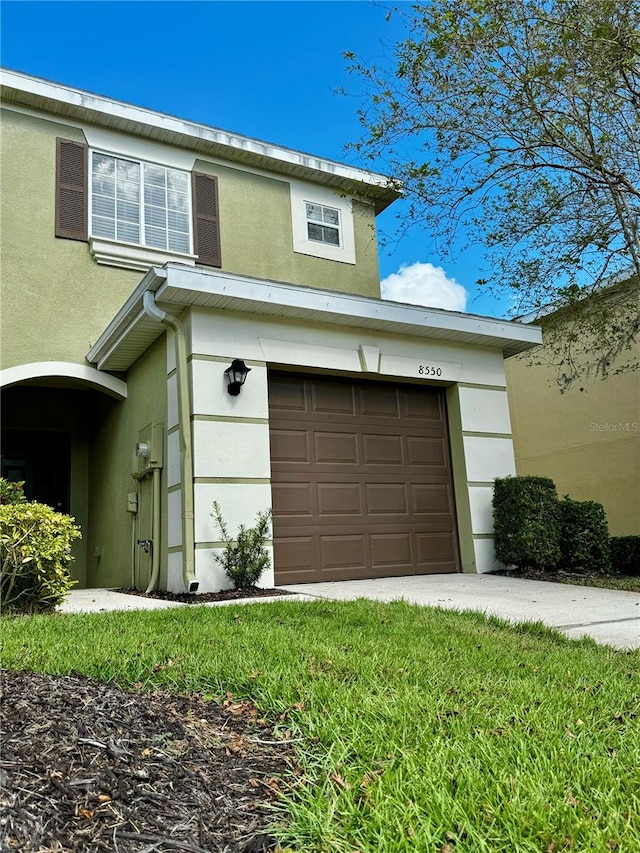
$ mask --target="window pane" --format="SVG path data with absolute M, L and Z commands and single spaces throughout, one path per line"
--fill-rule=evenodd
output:
M 94 216 L 92 219 L 92 234 L 96 236 L 105 237 L 115 239 L 115 222 L 112 220 L 104 219 Z
M 163 167 L 153 165 L 145 164 L 144 177 L 145 184 L 147 184 L 164 187 L 166 182 L 165 171 Z
M 331 227 L 319 225 L 310 222 L 307 223 L 308 233 L 308 238 L 314 241 L 336 246 L 340 246 L 339 237 L 339 230 Z
M 308 223 L 308 235 L 309 239 L 314 241 L 323 242 L 322 232 L 323 230 L 321 225 L 311 224 L 313 223 Z
M 94 173 L 92 180 L 92 189 L 94 193 L 98 193 L 114 197 L 115 194 L 115 179 L 109 176 Z
M 92 170 L 93 174 L 104 176 L 109 176 L 113 177 L 115 173 L 115 158 L 105 155 L 97 153 L 93 153 L 92 166 Z
M 189 244 L 189 238 L 188 234 L 180 234 L 169 231 L 169 249 L 178 252 L 188 253 L 190 249 Z
M 164 249 L 168 248 L 167 247 L 166 232 L 162 229 L 150 227 L 145 227 L 145 241 L 148 246 Z
M 134 162 L 123 160 L 117 160 L 117 184 L 119 185 L 123 182 L 130 182 L 138 186 L 140 182 L 140 165 Z
M 136 224 L 117 221 L 117 238 L 125 242 L 135 243 L 139 243 L 139 226 Z
M 164 207 L 166 200 L 165 188 L 161 187 L 145 185 L 145 203 Z
M 323 237 L 323 242 L 327 244 L 339 246 L 339 232 L 337 229 L 326 227 L 322 227 Z
M 164 208 L 152 207 L 145 204 L 145 225 L 162 228 L 166 228 L 166 212 Z
M 167 170 L 167 185 L 170 190 L 175 190 L 186 194 L 188 187 L 188 177 L 186 173 L 173 170 Z
M 339 210 L 331 208 L 323 207 L 323 222 L 333 225 L 339 225 Z
M 98 195 L 94 195 L 93 200 L 93 214 L 104 217 L 115 218 L 115 199 Z
M 322 207 L 319 205 L 310 203 L 306 203 L 307 218 L 312 220 L 322 222 Z
M 129 202 L 117 200 L 117 219 L 129 222 L 133 222 L 137 224 L 139 223 L 139 205 Z
M 173 230 L 182 232 L 188 234 L 189 228 L 189 217 L 185 214 L 169 211 L 168 214 L 168 227 Z
M 188 212 L 188 196 L 185 194 L 173 191 L 169 191 L 167 194 L 168 208 L 184 212 Z

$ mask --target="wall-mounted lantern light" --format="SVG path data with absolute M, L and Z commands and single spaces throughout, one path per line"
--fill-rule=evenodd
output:
M 228 380 L 228 393 L 233 396 L 239 395 L 240 390 L 246 379 L 247 375 L 250 370 L 241 359 L 234 359 L 230 367 L 224 371 Z

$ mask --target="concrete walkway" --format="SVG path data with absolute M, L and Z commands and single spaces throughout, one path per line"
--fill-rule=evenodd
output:
M 316 598 L 351 600 L 362 597 L 383 601 L 403 599 L 413 603 L 458 610 L 473 610 L 515 621 L 540 621 L 574 638 L 586 635 L 601 643 L 624 649 L 640 649 L 640 593 L 609 590 L 483 575 L 452 574 L 307 584 L 282 587 L 295 594 L 296 600 L 312 600 Z M 60 611 L 65 612 L 103 612 L 113 610 L 145 610 L 174 608 L 188 605 L 119 593 L 104 589 L 72 590 Z M 207 606 L 283 601 L 282 597 L 265 597 L 212 603 Z

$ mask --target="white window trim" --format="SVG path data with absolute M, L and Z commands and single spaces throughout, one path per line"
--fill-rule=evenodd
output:
M 327 188 L 296 181 L 290 181 L 290 194 L 292 215 L 293 247 L 294 252 L 351 264 L 356 264 L 355 241 L 352 198 L 338 195 Z M 308 239 L 306 203 L 312 203 L 339 210 L 340 224 L 339 230 L 340 240 L 339 246 Z
M 193 202 L 190 171 L 176 166 L 149 159 L 141 159 L 139 154 L 132 155 L 120 151 L 116 152 L 90 146 L 88 161 L 88 223 L 90 253 L 98 264 L 146 272 L 152 266 L 172 261 L 194 266 L 198 257 L 193 252 Z M 143 174 L 145 164 L 156 165 L 187 173 L 187 196 L 190 252 L 184 253 L 147 246 L 141 243 L 130 243 L 119 240 L 92 234 L 93 188 L 93 157 L 94 153 L 139 163 Z M 143 199 L 141 199 L 141 210 L 143 205 Z M 142 222 L 140 226 L 142 233 Z
M 98 264 L 145 272 L 152 266 L 161 266 L 168 262 L 175 262 L 195 266 L 197 256 L 192 254 L 186 254 L 125 243 L 107 238 L 89 236 L 89 243 L 91 255 Z

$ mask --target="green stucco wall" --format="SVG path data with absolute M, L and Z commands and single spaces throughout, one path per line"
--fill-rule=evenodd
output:
M 167 396 L 166 371 L 166 335 L 162 335 L 132 367 L 127 376 L 128 396 L 126 400 L 118 402 L 102 397 L 99 408 L 94 415 L 94 434 L 90 445 L 89 480 L 89 534 L 87 546 L 88 557 L 87 586 L 129 586 L 131 582 L 131 515 L 127 510 L 127 494 L 136 491 L 136 484 L 131 475 L 133 468 L 133 456 L 139 432 L 149 424 L 162 424 L 166 427 Z M 163 506 L 162 510 L 163 526 L 161 537 L 161 565 L 166 573 L 166 501 L 165 468 L 162 475 Z
M 605 505 L 611 535 L 640 534 L 640 374 L 636 372 L 609 376 L 606 380 L 592 379 L 581 384 L 584 390 L 574 386 L 562 395 L 554 381 L 554 370 L 540 365 L 528 365 L 525 357 L 514 357 L 505 361 L 517 472 L 522 475 L 538 475 L 553 478 L 560 496 L 568 494 L 575 500 L 595 500 Z
M 353 201 L 356 253 L 356 265 L 304 255 L 293 252 L 293 243 L 289 184 L 285 180 L 256 175 L 245 171 L 198 160 L 194 166 L 197 171 L 217 176 L 219 181 L 222 269 L 226 272 L 374 297 L 380 297 L 378 253 L 373 206 Z
M 57 136 L 79 140 L 83 138 L 78 129 L 3 109 L 0 124 L 2 151 L 2 219 L 1 240 L 2 264 L 2 311 L 0 331 L 2 338 L 2 368 L 38 361 L 67 361 L 85 363 L 85 354 L 141 278 L 141 273 L 97 265 L 91 257 L 87 243 L 55 238 L 55 140 Z

